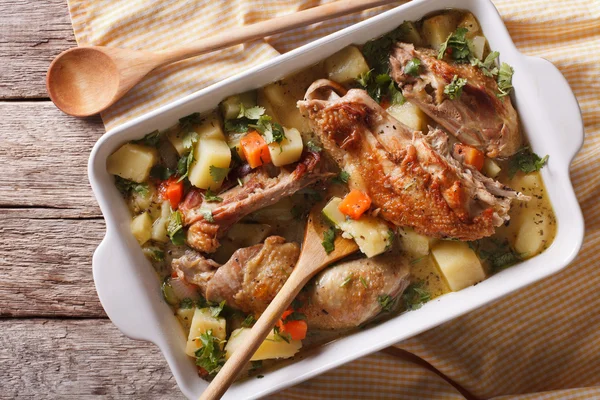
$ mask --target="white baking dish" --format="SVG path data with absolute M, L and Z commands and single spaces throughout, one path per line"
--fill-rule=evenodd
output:
M 163 301 L 157 277 L 129 230 L 129 212 L 105 167 L 107 157 L 120 145 L 154 130 L 170 127 L 180 118 L 194 112 L 212 109 L 226 96 L 257 88 L 317 62 L 352 43 L 362 43 L 392 30 L 406 20 L 415 20 L 442 7 L 462 8 L 473 12 L 479 20 L 492 49 L 500 51 L 501 59 L 514 66 L 514 100 L 534 152 L 550 155 L 549 164 L 541 171 L 558 221 L 557 237 L 551 247 L 540 255 L 501 272 L 476 286 L 440 297 L 416 311 L 406 313 L 381 324 L 335 341 L 273 371 L 268 371 L 263 379 L 250 379 L 233 385 L 226 395 L 227 399 L 256 398 L 295 384 L 335 367 L 398 342 L 456 317 L 559 271 L 572 261 L 581 246 L 584 230 L 583 219 L 569 177 L 569 164 L 583 143 L 583 126 L 577 102 L 565 79 L 551 63 L 543 59 L 524 56 L 517 51 L 496 9 L 490 0 L 416 0 L 316 41 L 129 122 L 105 134 L 95 146 L 89 159 L 89 179 L 106 221 L 107 234 L 93 256 L 93 274 L 99 297 L 107 314 L 118 328 L 127 336 L 155 343 L 162 351 L 183 393 L 190 398 L 197 398 L 208 384 L 197 375 L 193 360 L 184 354 L 185 340 L 183 331 L 167 304 Z

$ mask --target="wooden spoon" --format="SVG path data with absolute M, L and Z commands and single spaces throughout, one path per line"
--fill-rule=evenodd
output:
M 319 215 L 321 207 L 316 206 L 311 212 L 307 224 L 300 257 L 293 271 L 282 288 L 252 328 L 247 341 L 235 351 L 201 396 L 199 400 L 219 399 L 234 381 L 281 317 L 281 316 L 308 281 L 318 272 L 328 265 L 340 259 L 357 251 L 358 247 L 353 240 L 344 239 L 339 235 L 334 242 L 335 249 L 327 255 L 322 244 L 324 228 Z
M 398 0 L 342 0 L 247 26 L 230 29 L 198 41 L 188 46 L 160 52 L 139 51 L 99 46 L 79 47 L 68 50 L 58 55 L 50 65 L 46 81 L 47 90 L 51 99 L 59 109 L 68 114 L 79 117 L 84 117 L 99 113 L 112 105 L 151 71 L 158 67 L 219 49 L 246 42 L 339 16 L 390 3 Z

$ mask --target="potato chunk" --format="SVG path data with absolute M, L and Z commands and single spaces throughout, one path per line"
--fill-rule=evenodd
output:
M 231 152 L 229 147 L 224 140 L 201 138 L 193 149 L 194 153 L 194 160 L 190 166 L 189 177 L 190 182 L 196 187 L 203 189 L 210 189 L 214 191 L 218 190 L 221 186 L 223 182 L 225 174 L 223 170 L 229 168 L 231 161 Z M 211 175 L 211 167 L 213 172 Z
M 325 61 L 325 69 L 329 79 L 344 84 L 352 82 L 362 74 L 368 72 L 370 69 L 360 50 L 355 46 L 348 46 L 327 58 Z
M 467 29 L 466 38 L 470 39 L 474 38 L 480 31 L 480 27 L 475 17 L 472 13 L 466 13 L 457 26 L 459 27 Z
M 250 108 L 256 106 L 256 100 L 257 96 L 256 91 L 251 91 L 228 97 L 222 101 L 220 105 L 221 111 L 223 115 L 224 119 L 234 119 L 238 117 L 241 108 L 240 104 L 243 104 L 245 108 Z
M 279 143 L 273 142 L 268 145 L 272 163 L 277 167 L 293 163 L 299 160 L 302 154 L 303 148 L 303 142 L 299 131 L 294 128 L 288 129 L 283 127 L 286 138 Z
M 485 279 L 485 273 L 480 261 L 474 251 L 465 242 L 441 241 L 432 248 L 432 254 L 442 274 L 445 278 L 449 286 L 452 291 L 457 291 L 481 281 Z
M 386 111 L 396 119 L 401 122 L 408 127 L 417 131 L 423 131 L 427 124 L 427 120 L 426 116 L 421 109 L 409 102 L 405 102 L 404 104 L 396 104 L 389 107 Z
M 225 140 L 225 136 L 223 131 L 222 124 L 220 119 L 216 113 L 213 113 L 207 116 L 203 120 L 201 124 L 197 125 L 193 128 L 198 135 L 200 139 L 206 139 Z
M 131 232 L 139 243 L 141 245 L 148 241 L 151 237 L 152 225 L 152 220 L 148 212 L 144 212 L 133 219 L 130 225 Z
M 190 329 L 193 318 L 195 312 L 195 308 L 180 308 L 176 310 L 176 315 L 183 327 L 187 335 L 189 335 L 189 329 Z
M 273 330 L 263 342 L 251 358 L 251 361 L 263 360 L 267 359 L 290 358 L 298 352 L 302 346 L 301 341 L 296 340 L 292 340 L 288 343 L 282 339 L 276 339 Z M 250 328 L 241 328 L 233 331 L 227 344 L 225 347 L 226 355 L 226 359 L 229 359 L 231 356 L 249 336 L 250 332 Z
M 429 254 L 431 245 L 435 243 L 436 239 L 431 238 L 420 234 L 416 232 L 410 228 L 404 227 L 406 228 L 398 228 L 398 235 L 400 239 L 402 249 L 411 256 L 416 258 L 425 256 Z
M 437 50 L 441 44 L 445 42 L 449 35 L 453 33 L 456 30 L 458 22 L 455 14 L 449 13 L 447 14 L 442 14 L 431 17 L 423 21 L 422 31 L 425 41 L 432 47 Z
M 122 146 L 107 158 L 107 170 L 110 174 L 117 175 L 125 179 L 140 183 L 145 181 L 148 177 L 151 169 L 156 162 L 158 157 L 156 149 L 138 144 L 128 143 Z
M 202 344 L 199 338 L 201 334 L 205 334 L 208 330 L 212 330 L 213 336 L 221 340 L 225 340 L 226 334 L 226 320 L 220 317 L 216 318 L 212 316 L 209 308 L 204 308 L 200 309 L 196 308 L 193 317 L 190 327 L 187 344 L 185 350 L 186 354 L 193 357 L 195 353 L 202 345 Z
M 515 222 L 519 226 L 514 244 L 514 248 L 519 255 L 524 258 L 530 258 L 542 252 L 547 244 L 549 243 L 552 230 L 550 226 L 550 220 L 546 212 L 537 208 L 524 208 Z

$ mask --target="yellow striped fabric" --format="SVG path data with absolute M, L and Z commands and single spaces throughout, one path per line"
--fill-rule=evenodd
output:
M 571 175 L 586 221 L 586 236 L 582 252 L 571 265 L 560 273 L 497 302 L 410 339 L 385 352 L 368 356 L 275 395 L 272 399 L 380 399 L 384 398 L 405 399 L 600 399 L 600 201 L 600 8 L 600 0 L 494 0 L 517 46 L 524 53 L 549 59 L 562 71 L 576 94 L 582 110 L 586 134 L 584 147 L 573 163 Z M 68 0 L 77 42 L 83 45 L 106 45 L 151 50 L 166 49 L 224 29 L 251 23 L 317 5 L 317 0 L 208 1 L 162 0 L 132 0 L 112 3 L 110 7 L 100 0 Z M 379 12 L 375 10 L 330 21 L 181 62 L 154 72 L 129 94 L 102 116 L 108 129 L 265 60 Z

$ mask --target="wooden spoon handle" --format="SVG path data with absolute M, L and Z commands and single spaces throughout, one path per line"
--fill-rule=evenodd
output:
M 311 277 L 314 275 L 309 268 L 302 267 L 308 263 L 312 263 L 316 260 L 310 257 L 302 257 L 297 264 L 284 285 L 270 304 L 252 328 L 246 340 L 233 354 L 227 361 L 205 391 L 201 395 L 200 400 L 210 400 L 219 399 L 236 379 L 240 372 L 249 361 L 261 344 L 271 331 L 281 316 Z
M 340 0 L 335 2 L 308 9 L 246 26 L 232 28 L 196 42 L 188 46 L 156 53 L 160 57 L 158 62 L 162 65 L 182 60 L 187 58 L 234 45 L 251 41 L 296 28 L 339 16 L 395 2 L 399 0 Z

